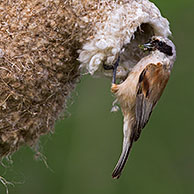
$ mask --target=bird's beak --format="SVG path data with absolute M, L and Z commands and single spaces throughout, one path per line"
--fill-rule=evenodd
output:
M 147 43 L 142 45 L 139 45 L 140 49 L 144 50 L 142 51 L 147 51 L 148 50 L 149 51 L 153 49 L 154 48 L 152 43 L 150 42 Z

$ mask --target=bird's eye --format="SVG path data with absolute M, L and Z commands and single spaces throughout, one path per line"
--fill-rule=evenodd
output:
M 160 40 L 160 42 L 158 42 L 158 46 L 161 46 L 159 47 L 163 46 L 163 44 Z

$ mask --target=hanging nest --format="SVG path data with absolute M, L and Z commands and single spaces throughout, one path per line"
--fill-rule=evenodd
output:
M 154 35 L 158 35 L 167 37 L 170 33 L 168 21 L 162 17 L 155 5 L 146 0 L 61 0 L 17 0 L 0 0 L 0 158 L 10 155 L 17 150 L 20 146 L 25 144 L 31 146 L 35 145 L 41 135 L 46 134 L 53 131 L 55 122 L 64 111 L 66 107 L 66 103 L 80 76 L 80 69 L 84 70 L 92 74 L 98 74 L 108 76 L 112 75 L 111 71 L 106 71 L 102 68 L 103 64 L 112 65 L 116 59 L 119 53 L 121 53 L 121 71 L 127 74 L 132 66 L 136 64 L 145 54 L 138 49 L 138 45 L 144 42 Z

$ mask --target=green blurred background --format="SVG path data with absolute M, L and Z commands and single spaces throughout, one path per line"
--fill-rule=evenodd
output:
M 121 151 L 122 133 L 122 117 L 121 112 L 115 113 L 110 113 L 111 105 L 114 98 L 110 92 L 110 81 L 106 79 L 94 79 L 88 76 L 83 77 L 73 96 L 73 104 L 69 104 L 67 116 L 64 120 L 57 123 L 55 133 L 41 138 L 41 149 L 43 153 L 47 158 L 49 168 L 41 161 L 35 161 L 33 152 L 30 148 L 24 147 L 12 156 L 14 163 L 8 167 L 0 167 L 0 175 L 4 177 L 15 184 L 15 186 L 9 186 L 9 194 L 75 194 L 79 193 L 88 194 L 118 194 L 122 193 L 135 194 L 194 194 L 194 129 L 193 125 L 194 117 L 194 63 L 192 58 L 194 55 L 194 0 L 153 0 L 160 9 L 163 15 L 169 19 L 173 33 L 173 40 L 177 47 L 177 60 L 174 67 L 172 75 L 167 87 L 148 124 L 143 132 L 139 141 L 135 143 L 131 154 L 124 172 L 119 180 L 112 180 L 111 173 L 116 163 Z M 0 183 L 0 194 L 5 193 L 5 188 Z

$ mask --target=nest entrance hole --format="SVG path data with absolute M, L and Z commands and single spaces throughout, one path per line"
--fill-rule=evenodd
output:
M 130 69 L 134 67 L 141 59 L 147 55 L 148 55 L 148 53 L 139 48 L 139 45 L 145 44 L 153 35 L 154 37 L 154 30 L 152 26 L 148 23 L 143 23 L 137 29 L 132 38 L 131 42 L 123 47 L 124 51 L 120 56 L 121 58 L 121 64 L 128 69 Z

